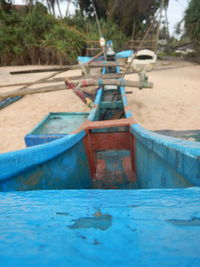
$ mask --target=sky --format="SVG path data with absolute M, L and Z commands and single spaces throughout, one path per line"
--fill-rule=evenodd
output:
M 168 14 L 169 26 L 170 34 L 173 34 L 175 25 L 180 21 L 181 21 L 184 16 L 184 13 L 186 9 L 188 6 L 189 0 L 169 0 Z
M 175 25 L 183 18 L 184 14 L 189 2 L 189 0 L 169 0 L 168 17 L 169 22 L 169 26 L 170 34 L 173 34 Z M 64 14 L 65 14 L 67 6 L 67 2 L 63 1 L 61 4 L 61 9 L 63 13 Z M 26 1 L 22 0 L 15 0 L 15 3 L 18 4 L 22 4 Z M 72 12 L 73 14 L 74 9 L 72 4 L 70 7 L 71 14 Z

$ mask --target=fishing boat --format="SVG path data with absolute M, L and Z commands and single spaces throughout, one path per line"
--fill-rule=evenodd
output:
M 28 148 L 18 151 L 0 154 L 0 205 L 1 209 L 0 252 L 1 266 L 19 266 L 23 265 L 40 266 L 105 266 L 178 266 L 199 266 L 200 262 L 199 238 L 200 232 L 200 143 L 165 136 L 146 130 L 135 121 L 134 116 L 129 109 L 126 94 L 126 86 L 130 85 L 122 78 L 110 79 L 110 75 L 120 74 L 120 66 L 109 64 L 109 60 L 102 69 L 102 77 L 96 81 L 81 81 L 78 88 L 75 92 L 83 101 L 91 106 L 91 111 L 87 113 L 51 113 L 24 138 Z M 95 96 L 79 95 L 82 86 L 97 84 Z M 150 83 L 145 79 L 133 84 L 140 88 L 151 87 Z M 77 88 L 77 84 L 67 80 L 66 85 L 68 89 Z M 108 54 L 111 58 L 111 63 L 116 59 L 114 55 Z

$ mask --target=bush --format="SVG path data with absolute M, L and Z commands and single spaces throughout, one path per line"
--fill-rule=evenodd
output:
M 124 44 L 127 40 L 127 38 L 121 31 L 119 27 L 116 23 L 111 20 L 107 19 L 109 20 L 100 19 L 100 24 L 102 32 L 103 37 L 108 41 L 108 40 L 112 40 L 114 45 L 114 49 L 117 51 L 121 49 L 124 45 Z M 86 25 L 88 33 L 88 37 L 92 40 L 99 40 L 99 32 L 96 23 L 92 23 L 91 21 L 88 21 Z
M 70 27 L 65 23 L 48 14 L 45 9 L 42 9 L 40 5 L 36 5 L 27 13 L 23 15 L 11 10 L 10 12 L 0 11 L 0 65 L 13 65 L 36 64 L 63 64 L 74 63 L 82 48 L 84 43 L 84 38 L 77 30 L 72 27 Z
M 186 9 L 185 22 L 186 32 L 189 37 L 190 37 L 194 44 L 195 45 L 196 55 L 199 59 L 200 61 L 200 14 L 200 1 L 198 0 L 191 0 L 191 1 L 187 10 Z
M 51 30 L 47 33 L 45 35 L 43 43 L 43 47 L 45 47 L 49 49 L 54 52 L 56 56 L 59 63 L 60 65 L 64 60 L 64 62 L 73 63 L 76 61 L 78 55 L 80 55 L 82 47 L 84 46 L 84 40 L 82 36 L 75 30 L 71 28 L 69 28 L 65 25 L 60 23 L 61 24 L 55 24 Z
M 70 64 L 75 62 L 78 55 L 80 55 L 83 48 L 85 48 L 85 40 L 99 40 L 99 33 L 96 21 L 87 17 L 83 17 L 81 13 L 77 13 L 74 17 L 61 20 L 56 18 L 52 15 L 48 14 L 46 9 L 42 4 L 38 3 L 24 12 L 22 14 L 11 9 L 9 10 L 0 11 L 0 64 L 5 65 L 43 64 Z M 123 44 L 126 42 L 126 37 L 120 30 L 118 25 L 111 20 L 106 20 L 102 18 L 100 21 L 103 37 L 107 40 L 112 40 L 116 51 L 122 48 Z

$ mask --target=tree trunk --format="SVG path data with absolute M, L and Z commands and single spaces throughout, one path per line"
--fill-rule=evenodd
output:
M 60 16 L 61 20 L 62 19 L 62 15 L 60 7 L 59 0 L 56 0 L 56 1 L 58 8 Z
M 66 12 L 66 18 L 68 16 L 70 3 L 71 3 L 71 0 L 68 0 L 68 2 Z

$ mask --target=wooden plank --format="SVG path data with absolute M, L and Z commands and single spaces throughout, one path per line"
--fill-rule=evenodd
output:
M 130 156 L 126 155 L 121 151 L 99 151 L 101 152 L 97 152 L 97 163 L 96 174 L 95 178 L 93 182 L 93 188 L 98 189 L 119 189 L 123 188 L 125 183 L 128 189 L 130 184 L 136 181 L 135 173 L 133 172 L 131 162 Z M 132 186 L 129 187 L 132 188 Z
M 90 130 L 95 129 L 107 128 L 118 127 L 124 127 L 132 125 L 130 124 L 134 124 L 137 122 L 132 118 L 134 117 L 130 117 L 130 118 L 119 119 L 115 120 L 97 121 L 91 121 L 87 120 L 77 129 L 73 132 L 71 133 L 74 134 L 84 130 L 87 132 Z
M 130 148 L 130 141 L 129 137 L 130 133 L 128 132 L 117 132 L 111 133 L 113 132 L 109 132 L 105 133 L 92 133 L 90 139 L 91 137 L 91 141 L 93 149 L 93 150 L 97 151 L 98 150 L 129 150 Z
M 113 78 L 119 78 L 123 77 L 125 73 L 111 73 L 113 74 L 108 74 L 90 75 L 84 75 L 70 76 L 66 77 L 67 79 L 74 80 L 88 79 L 91 78 L 96 79 L 100 78 L 104 79 Z M 64 76 L 62 79 L 62 77 L 60 78 L 56 78 L 49 80 L 38 81 L 32 82 L 20 83 L 16 83 L 0 85 L 0 88 L 12 87 L 19 86 L 30 86 L 34 84 L 52 83 L 64 82 L 65 80 Z M 136 73 L 134 72 L 130 72 L 125 75 L 128 75 Z
M 54 78 L 56 79 L 49 80 L 45 80 L 32 82 L 20 83 L 16 83 L 10 84 L 0 85 L 0 88 L 10 87 L 21 86 L 29 86 L 37 84 L 49 83 L 53 83 L 64 82 L 64 78 Z M 83 79 L 83 76 L 82 77 Z
M 96 170 L 96 157 L 94 152 L 93 151 L 90 139 L 90 133 L 91 132 L 87 131 L 87 135 L 84 137 L 83 141 L 85 148 L 88 159 L 90 170 L 90 171 L 92 178 L 95 178 Z
M 131 125 L 136 123 L 134 119 L 131 117 L 132 118 L 127 118 L 114 120 L 98 121 L 86 121 L 83 126 L 84 129 L 86 130 L 97 129 L 106 128 L 119 127 L 123 127 Z
M 99 84 L 99 80 L 92 79 L 90 80 L 83 80 L 79 82 L 79 86 L 82 87 L 97 86 L 111 85 L 122 86 L 122 81 L 118 79 L 103 79 L 100 81 L 100 85 Z M 124 84 L 123 85 L 128 87 L 139 88 L 151 88 L 153 87 L 153 83 L 150 82 L 144 86 L 144 84 L 137 81 L 124 80 Z M 74 82 L 66 80 L 66 83 L 67 87 L 71 88 L 71 89 L 76 87 L 77 86 Z
M 77 84 L 74 82 L 70 81 L 66 81 L 66 85 L 47 86 L 45 87 L 24 89 L 20 90 L 16 90 L 3 93 L 0 94 L 0 99 L 2 99 L 10 97 L 21 96 L 33 94 L 43 93 L 57 91 L 76 88 Z M 98 87 L 99 85 L 99 80 L 83 80 L 79 82 L 80 87 L 88 87 L 93 86 Z M 102 87 L 104 85 L 112 85 L 121 86 L 121 81 L 117 79 L 102 79 L 101 83 Z M 136 88 L 143 88 L 141 83 L 140 82 L 124 80 L 124 86 Z M 147 86 L 144 88 L 152 88 L 153 84 L 149 82 Z
M 86 48 L 87 51 L 96 51 L 101 50 L 101 47 L 97 48 Z
M 25 70 L 19 71 L 15 71 L 9 73 L 13 75 L 20 74 L 37 73 L 47 72 L 58 71 L 65 71 L 77 69 L 81 69 L 81 66 L 78 64 L 74 65 L 67 65 L 63 67 L 52 68 L 40 69 Z M 96 63 L 90 64 L 90 67 L 93 68 L 99 68 L 111 66 L 123 66 L 123 64 L 119 64 L 115 62 L 106 62 L 104 63 Z M 86 63 L 85 65 L 87 65 Z
M 95 63 L 90 64 L 90 67 L 97 68 L 102 67 L 100 68 L 107 67 L 112 67 L 113 65 L 113 67 L 117 66 L 115 67 L 120 66 L 124 66 L 124 64 L 119 63 L 112 61 L 114 62 L 105 62 L 101 63 L 103 62 Z
M 70 76 L 65 78 L 69 80 L 75 80 L 88 79 L 92 78 L 90 79 L 101 79 L 99 78 L 105 79 L 109 79 L 120 78 L 124 77 L 125 73 L 127 75 L 135 74 L 137 72 L 133 71 L 131 72 L 124 73 L 126 72 L 116 73 L 101 74 L 93 75 L 88 75 Z M 57 79 L 59 79 L 58 77 Z
M 76 65 L 68 65 L 61 67 L 48 68 L 40 69 L 25 70 L 19 71 L 14 71 L 9 73 L 13 75 L 18 74 L 22 74 L 35 73 L 48 72 L 57 71 L 55 72 L 60 71 L 64 71 L 76 69 L 80 69 L 81 68 L 79 64 L 74 64 Z
M 134 135 L 133 136 L 130 132 L 129 138 L 130 146 L 130 158 L 133 172 L 135 173 L 136 171 L 136 143 Z
M 66 86 L 64 85 L 58 85 L 55 87 L 56 86 L 51 86 L 40 88 L 33 88 L 18 90 L 2 93 L 0 95 L 0 100 L 5 98 L 18 96 L 22 96 L 26 95 L 42 93 L 51 92 L 62 90 L 66 90 Z

